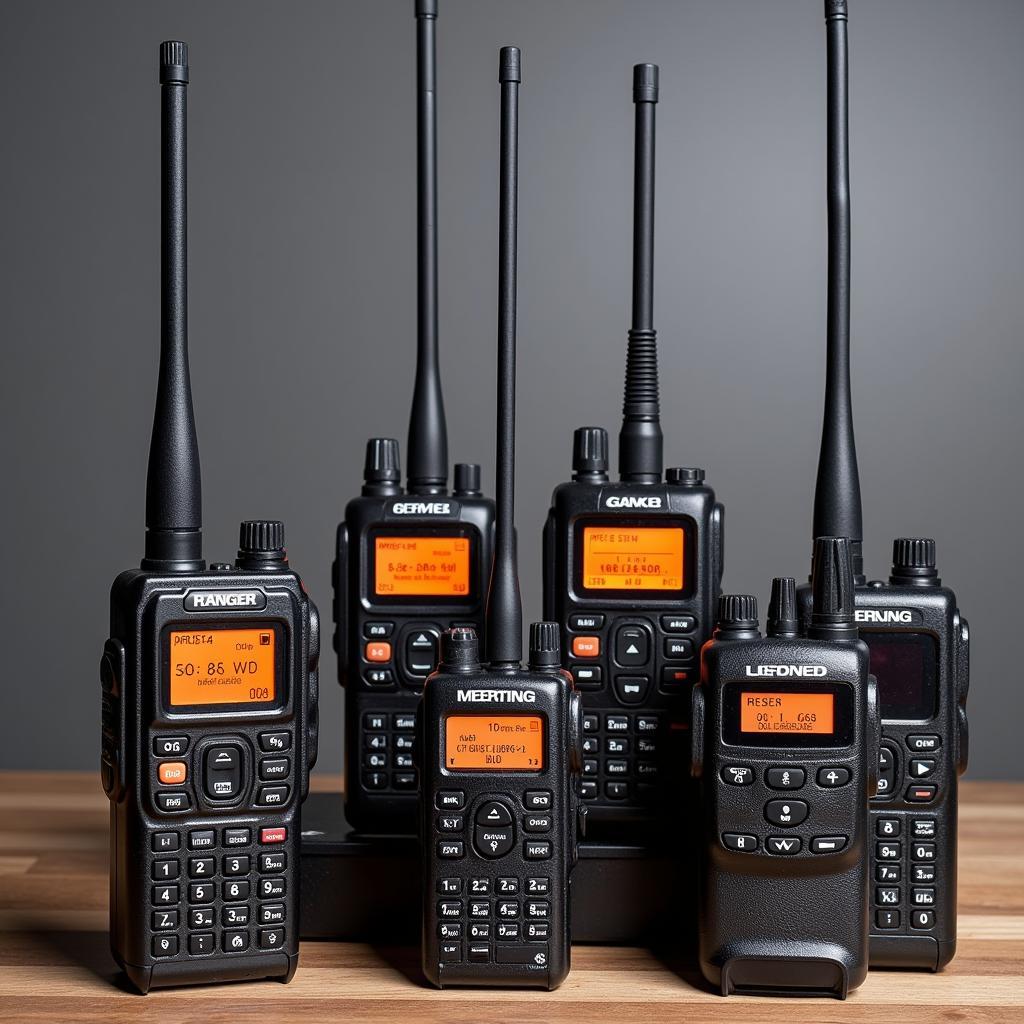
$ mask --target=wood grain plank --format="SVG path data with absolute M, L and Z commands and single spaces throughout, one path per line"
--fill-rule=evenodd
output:
M 706 989 L 691 963 L 678 970 L 649 949 L 574 946 L 572 974 L 557 993 L 477 990 L 437 992 L 420 982 L 418 950 L 325 942 L 303 942 L 300 969 L 290 986 L 267 982 L 158 991 L 144 998 L 126 991 L 109 952 L 106 930 L 107 866 L 107 804 L 90 773 L 5 773 L 0 776 L 0 809 L 8 810 L 0 836 L 0 1017 L 6 1023 L 151 1021 L 205 1024 L 323 1020 L 386 1022 L 414 1018 L 418 1024 L 435 1021 L 497 1024 L 584 1019 L 591 1024 L 641 1015 L 647 1024 L 678 1020 L 693 1024 L 738 1020 L 748 1024 L 784 1020 L 793 1024 L 857 1021 L 866 1024 L 891 1024 L 901 1018 L 914 1024 L 1022 1024 L 1024 1014 L 1024 784 L 967 782 L 962 787 L 960 863 L 960 939 L 957 959 L 940 975 L 876 970 L 848 1000 L 722 998 Z M 316 779 L 316 789 L 337 790 L 337 776 Z

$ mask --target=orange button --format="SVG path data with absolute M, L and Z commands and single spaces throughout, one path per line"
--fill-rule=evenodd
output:
M 600 654 L 600 638 L 595 636 L 574 636 L 572 643 L 572 652 L 575 657 L 582 658 L 598 657 Z
M 160 783 L 167 785 L 180 784 L 185 782 L 187 778 L 187 765 L 183 762 L 161 762 L 158 767 L 158 778 Z
M 368 642 L 365 647 L 365 660 L 369 662 L 387 662 L 391 660 L 392 652 L 391 644 L 388 642 Z

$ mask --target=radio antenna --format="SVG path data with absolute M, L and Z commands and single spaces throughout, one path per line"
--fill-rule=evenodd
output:
M 827 323 L 827 361 L 823 427 L 814 501 L 813 535 L 849 537 L 851 561 L 856 584 L 864 583 L 862 545 L 863 536 L 861 494 L 854 436 L 850 383 L 850 301 L 851 225 L 849 185 L 847 17 L 847 0 L 825 0 L 827 38 L 827 180 L 828 212 Z
M 633 70 L 633 92 L 635 118 L 632 325 L 628 333 L 628 341 L 622 425 L 619 436 L 619 469 L 622 482 L 657 483 L 661 481 L 663 464 L 663 439 L 660 421 L 657 338 L 653 323 L 654 197 L 655 173 L 655 106 L 658 101 L 659 66 L 652 64 L 637 64 Z
M 190 382 L 187 331 L 186 99 L 189 76 L 187 43 L 169 40 L 160 45 L 160 78 L 162 98 L 161 143 L 161 346 L 158 384 L 147 479 L 145 556 L 142 568 L 185 572 L 203 569 L 200 465 Z
M 437 143 L 436 76 L 436 38 L 437 0 L 415 0 L 415 13 L 417 24 L 417 363 L 407 445 L 408 455 L 407 487 L 410 493 L 421 494 L 443 493 L 446 489 L 448 473 L 447 431 L 440 377 L 438 344 Z
M 519 668 L 522 656 L 522 605 L 519 585 L 514 517 L 515 450 L 516 325 L 518 165 L 518 94 L 520 80 L 520 50 L 512 45 L 501 49 L 499 66 L 500 102 L 498 332 L 497 423 L 496 465 L 497 471 L 494 551 L 486 613 L 488 659 L 491 668 Z

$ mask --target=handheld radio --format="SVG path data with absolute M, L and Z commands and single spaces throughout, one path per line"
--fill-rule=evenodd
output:
M 871 670 L 878 680 L 883 726 L 879 791 L 870 811 L 874 833 L 871 944 L 871 965 L 939 969 L 952 959 L 956 947 L 957 785 L 968 759 L 967 699 L 969 680 L 969 634 L 967 620 L 960 615 L 955 594 L 942 584 L 936 571 L 935 541 L 927 538 L 896 538 L 889 581 L 867 580 L 863 572 L 861 495 L 852 419 L 849 371 L 850 235 L 846 34 L 846 3 L 827 3 L 829 91 L 828 102 L 829 240 L 827 368 L 823 430 L 814 502 L 814 533 L 841 533 L 850 537 L 855 575 L 856 620 L 871 652 Z M 810 588 L 802 587 L 799 596 L 804 620 L 810 612 Z
M 110 935 L 114 957 L 140 992 L 156 986 L 276 977 L 288 982 L 297 966 L 300 810 L 317 750 L 318 615 L 285 554 L 283 524 L 275 521 L 243 521 L 236 562 L 204 564 L 201 551 L 201 479 L 187 353 L 186 213 L 186 89 L 189 73 L 186 43 L 161 44 L 162 160 L 161 359 L 148 471 L 145 556 L 140 567 L 118 575 L 111 590 L 111 632 L 102 656 L 102 782 L 110 801 Z
M 619 437 L 619 482 L 608 481 L 608 433 L 600 427 L 583 427 L 574 432 L 573 479 L 556 487 L 544 532 L 544 614 L 563 630 L 563 665 L 571 671 L 584 703 L 584 754 L 582 796 L 589 806 L 589 822 L 600 830 L 615 831 L 625 822 L 653 821 L 685 751 L 678 742 L 685 739 L 699 648 L 709 634 L 723 569 L 723 510 L 700 469 L 675 467 L 662 474 L 662 433 L 660 429 L 656 334 L 653 324 L 654 150 L 655 105 L 658 99 L 658 66 L 642 64 L 634 66 L 635 156 L 632 325 L 629 329 L 622 428 Z
M 345 687 L 345 792 L 347 820 L 362 832 L 415 833 L 417 779 L 412 756 L 414 714 L 426 676 L 436 669 L 440 634 L 451 625 L 468 625 L 482 634 L 494 515 L 494 502 L 482 495 L 479 464 L 456 464 L 452 493 L 447 490 L 448 469 L 447 438 L 438 357 L 436 65 L 435 42 L 436 0 L 416 0 L 418 125 L 417 146 L 418 211 L 417 216 L 417 364 L 408 438 L 408 477 L 405 492 L 400 485 L 398 441 L 387 437 L 368 440 L 362 493 L 347 504 L 344 522 L 338 526 L 333 576 L 335 633 L 340 683 Z
M 481 665 L 477 636 L 471 628 L 453 628 L 444 633 L 440 669 L 427 680 L 419 712 L 421 747 L 420 827 L 423 844 L 423 971 L 433 985 L 504 985 L 555 988 L 565 979 L 570 965 L 569 876 L 577 857 L 577 785 L 580 762 L 579 701 L 560 663 L 558 625 L 544 622 L 531 624 L 529 666 L 522 668 L 522 619 L 514 526 L 515 371 L 519 49 L 505 46 L 500 52 L 501 114 L 500 175 L 499 362 L 497 401 L 497 510 L 494 559 L 487 605 L 487 665 Z
M 799 636 L 795 580 L 775 579 L 766 638 L 758 631 L 756 598 L 724 594 L 714 635 L 702 650 L 702 681 L 693 696 L 693 772 L 702 778 L 703 860 L 699 901 L 699 961 L 706 980 L 728 993 L 830 994 L 842 998 L 865 979 L 868 970 L 869 800 L 876 788 L 879 722 L 875 682 L 868 674 L 868 648 L 857 638 L 849 548 L 846 538 L 817 539 L 812 622 L 807 639 Z

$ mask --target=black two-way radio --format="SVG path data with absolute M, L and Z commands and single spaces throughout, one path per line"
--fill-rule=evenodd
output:
M 724 594 L 714 635 L 702 650 L 702 679 L 693 696 L 693 772 L 702 778 L 702 863 L 699 903 L 699 960 L 704 977 L 723 992 L 829 994 L 842 998 L 865 979 L 868 969 L 869 801 L 877 784 L 879 720 L 875 680 L 868 675 L 868 648 L 857 636 L 848 540 L 830 537 L 817 539 L 811 627 L 807 639 L 799 636 L 795 579 L 775 579 L 766 638 L 758 630 L 756 598 Z
M 338 530 L 333 569 L 335 640 L 340 682 L 345 688 L 345 792 L 347 820 L 362 832 L 415 833 L 417 777 L 412 758 L 414 714 L 425 678 L 437 667 L 440 632 L 452 625 L 468 625 L 482 633 L 494 518 L 494 502 L 482 495 L 480 465 L 456 464 L 453 491 L 449 493 L 446 425 L 438 360 L 437 154 L 435 26 L 438 0 L 416 0 L 417 38 L 417 200 L 417 365 L 408 436 L 408 473 L 406 490 L 401 487 L 398 440 L 378 437 L 368 440 L 362 494 L 350 501 Z
M 440 668 L 426 681 L 418 722 L 421 754 L 420 825 L 423 848 L 423 972 L 434 985 L 504 985 L 555 988 L 566 978 L 570 963 L 569 877 L 577 856 L 578 776 L 580 765 L 580 706 L 567 673 L 560 667 L 558 626 L 553 623 L 532 623 L 528 667 L 522 668 L 522 619 L 514 524 L 514 473 L 519 49 L 505 46 L 500 55 L 501 98 L 497 430 L 497 510 L 494 559 L 487 602 L 487 664 L 481 664 L 478 638 L 471 628 L 453 628 L 444 633 Z
M 709 636 L 723 569 L 723 512 L 701 469 L 673 467 L 663 475 L 656 334 L 653 324 L 653 300 L 655 105 L 658 100 L 658 66 L 642 64 L 634 66 L 635 140 L 632 326 L 629 330 L 622 425 L 619 437 L 619 482 L 608 481 L 608 433 L 600 427 L 583 427 L 574 432 L 573 479 L 556 487 L 544 532 L 544 614 L 563 628 L 563 664 L 571 671 L 584 703 L 584 757 L 582 793 L 597 831 L 620 831 L 622 822 L 654 821 L 678 777 L 677 766 L 685 755 L 691 688 L 698 675 L 697 659 L 700 646 Z
M 186 87 L 190 76 L 186 43 L 161 44 L 162 150 L 161 357 L 147 484 L 145 556 L 140 567 L 118 575 L 111 590 L 111 633 L 102 655 L 102 782 L 110 801 L 110 930 L 113 955 L 139 991 L 156 986 L 293 976 L 298 955 L 300 809 L 317 752 L 318 615 L 285 554 L 282 522 L 243 521 L 236 563 L 204 563 L 201 550 L 201 479 L 188 364 L 186 257 Z
M 850 395 L 850 215 L 849 192 L 846 2 L 826 2 L 828 34 L 828 182 L 829 226 L 827 366 L 823 430 L 814 502 L 813 533 L 840 533 L 851 538 L 856 588 L 856 619 L 871 653 L 871 670 L 878 680 L 883 726 L 879 791 L 871 810 L 874 833 L 871 950 L 871 965 L 941 969 L 954 955 L 956 946 L 957 778 L 966 768 L 968 751 L 966 707 L 969 679 L 969 634 L 967 621 L 959 613 L 955 595 L 937 575 L 934 539 L 896 538 L 889 581 L 867 580 L 863 571 L 861 498 Z M 802 586 L 799 597 L 804 620 L 809 614 L 812 594 Z

